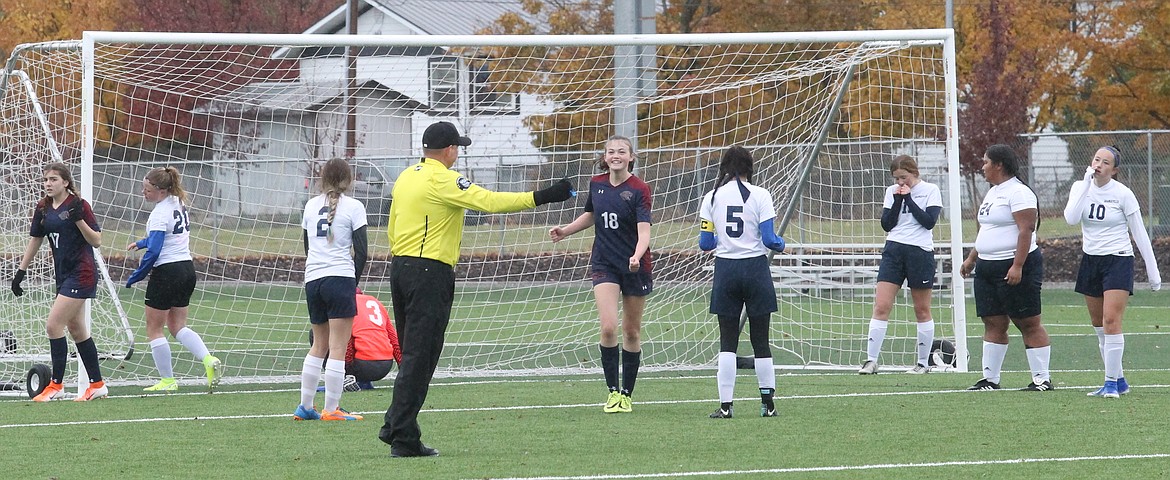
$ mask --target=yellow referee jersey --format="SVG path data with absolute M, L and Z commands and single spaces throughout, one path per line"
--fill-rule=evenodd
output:
M 399 175 L 392 190 L 392 202 L 389 216 L 388 235 L 393 256 L 421 257 L 440 261 L 453 266 L 457 263 L 463 230 L 465 209 L 469 208 L 485 212 L 496 213 L 514 212 L 535 207 L 534 192 L 494 192 L 473 184 L 457 172 L 449 169 L 440 161 L 425 157 L 421 162 L 408 168 Z

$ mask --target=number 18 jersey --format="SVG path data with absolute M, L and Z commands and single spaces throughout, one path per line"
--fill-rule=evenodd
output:
M 629 272 L 629 260 L 637 246 L 638 236 L 637 224 L 642 222 L 651 223 L 651 191 L 648 185 L 636 176 L 630 176 L 627 180 L 616 186 L 611 185 L 608 173 L 591 177 L 589 193 L 583 210 L 593 213 L 594 217 L 595 236 L 591 259 L 592 268 L 618 273 Z M 652 273 L 651 257 L 648 249 L 641 260 L 640 272 Z

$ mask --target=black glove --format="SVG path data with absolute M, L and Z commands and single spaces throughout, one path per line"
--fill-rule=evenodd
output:
M 11 289 L 14 295 L 18 297 L 23 295 L 24 291 L 21 285 L 26 276 L 26 270 L 18 269 L 12 280 Z
M 83 219 L 84 215 L 84 206 L 82 200 L 75 200 L 68 211 L 68 218 L 70 222 L 75 223 L 78 221 Z
M 571 198 L 573 191 L 572 184 L 566 179 L 562 179 L 549 187 L 534 192 L 534 199 L 537 206 L 555 202 L 562 202 Z

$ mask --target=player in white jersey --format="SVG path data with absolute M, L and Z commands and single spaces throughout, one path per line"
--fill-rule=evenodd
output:
M 1109 398 L 1117 398 L 1130 390 L 1123 371 L 1124 338 L 1122 332 L 1122 319 L 1134 282 L 1134 257 L 1132 245 L 1135 243 L 1143 258 L 1151 289 L 1157 291 L 1161 286 L 1161 280 L 1151 243 L 1144 227 L 1137 198 L 1130 189 L 1114 179 L 1119 170 L 1120 155 L 1116 147 L 1106 146 L 1098 149 L 1086 170 L 1084 179 L 1073 184 L 1064 212 L 1066 222 L 1071 225 L 1081 223 L 1083 238 L 1083 255 L 1079 269 L 1075 290 L 1084 295 L 1091 322 L 1096 332 L 1105 371 L 1104 386 L 1088 395 Z
M 326 162 L 321 171 L 319 183 L 322 194 L 307 201 L 302 220 L 304 246 L 307 256 L 305 266 L 305 285 L 310 324 L 315 341 L 302 363 L 300 402 L 294 414 L 295 420 L 361 420 L 362 416 L 352 414 L 340 408 L 345 372 L 345 358 L 354 317 L 357 313 L 356 295 L 358 282 L 368 255 L 367 223 L 366 210 L 361 202 L 344 194 L 353 184 L 353 172 L 346 160 L 335 158 Z M 324 410 L 317 412 L 314 401 L 318 384 L 323 376 L 325 387 Z
M 1045 391 L 1053 389 L 1049 374 L 1050 344 L 1047 332 L 1041 321 L 1041 290 L 1043 279 L 1043 258 L 1037 246 L 1035 232 L 1038 225 L 1038 203 L 1034 192 L 1017 178 L 1020 165 L 1017 155 L 1009 146 L 1000 144 L 989 147 L 984 155 L 983 174 L 991 186 L 978 210 L 979 229 L 975 245 L 961 266 L 960 272 L 964 276 L 974 275 L 974 292 L 977 315 L 981 317 L 985 328 L 983 339 L 983 378 L 967 390 L 999 390 L 1002 365 L 1009 344 L 1008 327 L 1011 322 L 1021 331 L 1032 376 L 1032 382 L 1022 390 Z
M 859 370 L 858 374 L 877 374 L 878 361 L 896 294 L 905 281 L 910 290 L 917 322 L 917 363 L 906 373 L 921 374 L 930 371 L 928 358 L 933 341 L 934 327 L 931 311 L 931 294 L 934 283 L 935 266 L 932 231 L 941 213 L 942 207 L 941 193 L 936 185 L 920 180 L 916 161 L 911 157 L 901 154 L 890 164 L 890 171 L 896 183 L 886 188 L 881 221 L 882 228 L 889 233 L 882 253 L 867 344 L 867 359 Z
M 746 310 L 761 401 L 761 416 L 770 417 L 777 415 L 774 403 L 775 374 L 769 339 L 770 315 L 777 310 L 776 293 L 771 277 L 768 249 L 781 253 L 785 246 L 784 240 L 776 235 L 773 224 L 776 214 L 770 192 L 751 183 L 754 159 L 747 150 L 736 145 L 726 150 L 721 160 L 717 182 L 714 190 L 703 197 L 700 209 L 699 247 L 705 251 L 715 250 L 715 264 L 710 313 L 717 315 L 720 334 L 720 350 L 718 356 L 717 384 L 721 405 L 710 418 L 731 418 L 736 371 L 736 354 L 740 332 L 740 315 Z
M 147 237 L 127 245 L 128 250 L 146 249 L 139 266 L 128 279 L 126 286 L 130 287 L 150 275 L 145 297 L 145 313 L 147 336 L 155 364 L 161 378 L 157 384 L 143 389 L 149 392 L 173 392 L 179 389 L 174 377 L 170 346 L 165 336 L 164 326 L 204 367 L 209 389 L 213 391 L 223 376 L 223 363 L 211 354 L 198 333 L 187 326 L 188 305 L 196 284 L 196 275 L 189 246 L 190 223 L 186 206 L 186 194 L 181 184 L 179 173 L 173 166 L 151 169 L 144 179 L 142 193 L 146 201 L 155 203 L 147 222 Z

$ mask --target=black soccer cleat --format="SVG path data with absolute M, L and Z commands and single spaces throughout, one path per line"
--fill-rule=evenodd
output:
M 1053 385 L 1048 379 L 1038 384 L 1033 381 L 1027 386 L 1019 390 L 1022 391 L 1049 391 L 1054 389 Z
M 977 391 L 998 390 L 1001 388 L 999 384 L 990 381 L 985 378 L 981 378 L 977 383 L 972 386 L 966 389 L 972 391 Z
M 765 404 L 761 404 L 761 417 L 776 417 L 777 413 L 774 404 L 773 406 L 769 406 Z
M 714 412 L 709 415 L 709 418 L 718 419 L 729 419 L 733 416 L 731 407 L 727 407 L 725 408 L 721 406 Z

